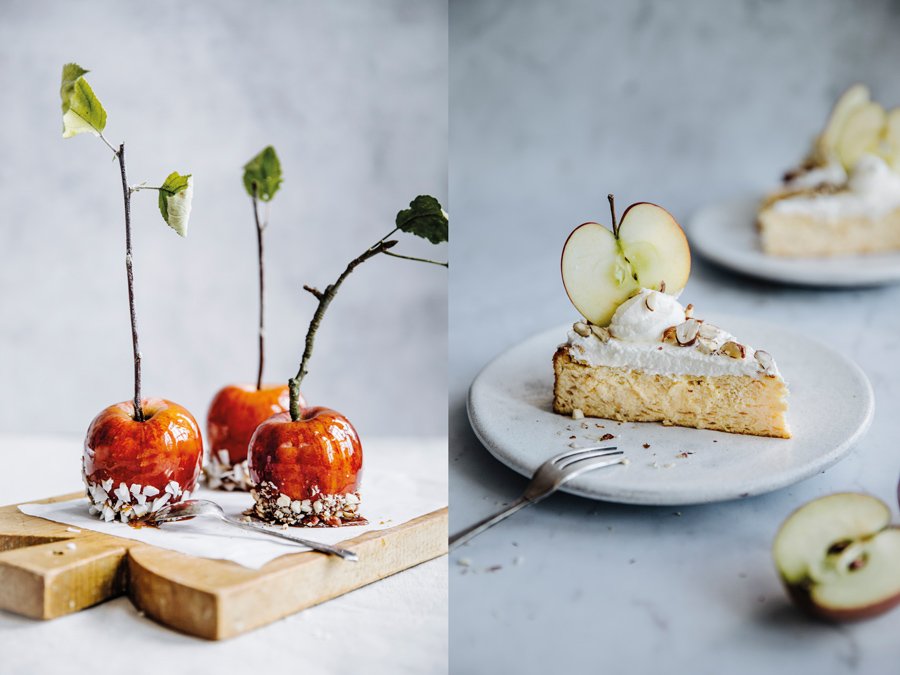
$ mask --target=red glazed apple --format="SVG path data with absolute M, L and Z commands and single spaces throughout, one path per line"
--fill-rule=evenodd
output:
M 266 386 L 259 389 L 252 385 L 228 385 L 218 392 L 211 403 L 207 418 L 207 442 L 209 449 L 209 459 L 205 472 L 208 486 L 213 489 L 222 488 L 228 490 L 249 490 L 251 486 L 247 471 L 247 454 L 250 441 L 257 427 L 274 414 L 287 411 L 289 403 L 289 392 L 287 384 Z
M 115 404 L 105 409 L 92 421 L 86 436 L 83 457 L 83 475 L 91 505 L 91 511 L 110 521 L 118 517 L 123 523 L 153 513 L 165 505 L 188 499 L 195 488 L 201 465 L 203 449 L 199 427 L 193 416 L 182 406 L 161 398 L 142 399 L 144 421 L 137 421 L 134 416 L 134 405 L 132 401 Z
M 141 394 L 142 355 L 140 350 L 134 287 L 134 263 L 132 243 L 131 201 L 141 191 L 157 191 L 159 210 L 166 224 L 183 238 L 187 232 L 193 192 L 192 176 L 171 172 L 158 187 L 130 186 L 127 177 L 124 142 L 114 147 L 103 134 L 107 118 L 106 112 L 84 77 L 88 71 L 77 64 L 69 63 L 63 66 L 60 91 L 63 115 L 63 139 L 82 133 L 90 133 L 102 140 L 118 162 L 124 208 L 125 242 L 125 265 L 130 315 L 134 381 L 133 400 L 109 406 L 93 420 L 88 430 L 83 453 L 82 472 L 90 503 L 90 511 L 111 522 L 117 515 L 122 522 L 144 517 L 170 503 L 186 500 L 194 489 L 199 473 L 203 452 L 201 435 L 195 419 L 185 408 L 160 398 L 144 399 Z
M 346 524 L 361 524 L 366 522 L 358 513 L 360 499 L 358 491 L 363 461 L 362 449 L 356 430 L 343 415 L 324 407 L 304 408 L 296 422 L 287 412 L 276 414 L 261 424 L 252 437 L 248 456 L 250 477 L 255 487 L 251 493 L 255 501 L 255 514 L 263 520 L 302 526 L 338 526 Z

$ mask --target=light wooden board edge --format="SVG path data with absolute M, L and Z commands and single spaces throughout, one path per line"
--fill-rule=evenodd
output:
M 307 552 L 277 558 L 259 570 L 251 570 L 230 562 L 192 558 L 180 553 L 148 547 L 132 548 L 129 557 L 130 594 L 137 607 L 159 622 L 195 636 L 216 640 L 234 637 L 447 553 L 448 510 L 444 508 L 389 529 L 370 532 L 340 543 L 358 554 L 361 562 L 351 563 L 329 556 Z
M 447 553 L 448 511 L 446 507 L 388 529 L 372 531 L 345 541 L 341 545 L 359 553 L 360 563 L 350 563 L 310 551 L 279 557 L 256 571 L 231 562 L 194 557 L 131 540 L 89 531 L 69 532 L 66 525 L 22 514 L 15 505 L 0 508 L 0 607 L 36 619 L 50 619 L 89 607 L 127 592 L 135 605 L 153 619 L 182 632 L 213 640 L 233 637 Z M 38 501 L 44 503 L 78 498 L 82 492 Z M 70 540 L 77 545 L 73 551 L 65 545 Z

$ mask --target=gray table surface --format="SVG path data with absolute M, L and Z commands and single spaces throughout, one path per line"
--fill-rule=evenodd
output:
M 889 3 L 655 3 L 588 3 L 483 2 L 451 4 L 451 200 L 457 231 L 452 245 L 450 366 L 451 532 L 494 511 L 518 495 L 527 481 L 493 459 L 473 436 L 465 412 L 465 391 L 481 367 L 495 355 L 532 334 L 576 318 L 560 283 L 557 257 L 567 233 L 581 221 L 608 219 L 606 193 L 617 192 L 622 207 L 638 199 L 660 202 L 682 221 L 707 202 L 764 188 L 801 155 L 838 91 L 857 78 L 869 82 L 885 105 L 900 103 L 900 83 L 886 70 L 900 55 L 895 35 L 898 20 Z M 755 673 L 759 672 L 896 673 L 898 610 L 862 624 L 825 625 L 806 620 L 789 604 L 774 569 L 770 549 L 777 527 L 794 508 L 815 497 L 841 490 L 863 490 L 886 500 L 897 514 L 896 489 L 900 467 L 895 410 L 900 402 L 900 287 L 837 291 L 778 286 L 734 275 L 697 260 L 683 298 L 703 313 L 723 312 L 784 323 L 851 356 L 870 377 L 876 396 L 876 416 L 868 435 L 845 460 L 822 474 L 779 492 L 740 502 L 672 509 L 627 507 L 560 495 L 516 515 L 451 556 L 451 672 Z

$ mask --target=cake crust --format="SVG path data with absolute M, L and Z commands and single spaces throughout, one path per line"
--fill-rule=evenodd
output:
M 758 378 L 735 375 L 708 376 L 688 375 L 665 375 L 617 367 L 587 365 L 572 359 L 566 344 L 554 353 L 554 412 L 571 415 L 575 409 L 581 410 L 585 416 L 632 422 L 660 422 L 664 424 L 778 438 L 791 438 L 786 420 L 787 402 L 787 388 L 781 377 L 763 376 Z

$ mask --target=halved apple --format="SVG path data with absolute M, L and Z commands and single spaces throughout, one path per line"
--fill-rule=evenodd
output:
M 791 598 L 803 609 L 819 617 L 834 620 L 850 620 L 870 617 L 885 611 L 900 603 L 900 529 L 889 526 L 891 515 L 888 506 L 873 496 L 856 493 L 839 493 L 820 498 L 801 507 L 785 520 L 777 535 L 773 547 L 775 563 Z
M 561 262 L 562 279 L 568 296 L 578 311 L 594 325 L 607 326 L 617 307 L 640 288 L 659 289 L 663 281 L 667 293 L 677 296 L 687 283 L 691 265 L 690 250 L 684 233 L 671 214 L 657 205 L 642 202 L 631 205 L 624 213 L 618 226 L 614 219 L 612 231 L 597 223 L 591 222 L 581 225 L 571 233 L 564 246 Z
M 895 108 L 887 113 L 887 115 L 884 145 L 885 153 L 891 166 L 896 170 L 900 171 L 900 108 Z
M 860 105 L 850 113 L 839 134 L 835 150 L 838 159 L 848 171 L 854 167 L 861 156 L 866 153 L 879 154 L 881 140 L 885 129 L 886 119 L 886 112 L 878 103 L 869 102 Z
M 846 90 L 839 98 L 832 109 L 825 127 L 818 139 L 817 143 L 820 159 L 827 162 L 833 155 L 843 128 L 849 117 L 856 109 L 870 101 L 870 93 L 868 87 L 862 84 L 855 84 Z

